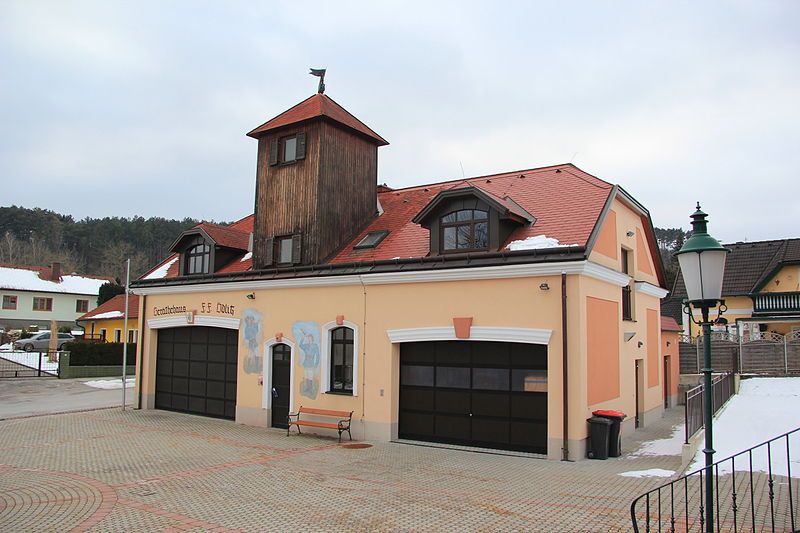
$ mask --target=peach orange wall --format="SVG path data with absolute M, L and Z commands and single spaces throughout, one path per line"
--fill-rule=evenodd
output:
M 588 401 L 590 405 L 620 397 L 619 351 L 619 306 L 617 302 L 591 297 L 586 298 L 587 334 Z
M 679 368 L 679 332 L 669 331 L 661 331 L 662 357 L 669 357 L 670 363 L 670 375 L 667 381 L 669 388 L 668 394 L 671 396 L 677 395 L 678 391 L 678 384 L 680 379 Z
M 593 250 L 613 260 L 617 260 L 618 256 L 617 225 L 617 218 L 615 210 L 609 210 L 596 240 Z
M 652 276 L 654 271 L 651 265 L 652 260 L 650 256 L 649 248 L 645 244 L 645 242 L 642 236 L 642 232 L 638 227 L 635 232 L 636 234 L 636 251 L 637 261 L 636 266 L 638 270 Z
M 659 374 L 661 369 L 659 359 L 660 344 L 659 340 L 660 322 L 659 312 L 655 309 L 646 309 L 647 333 L 646 337 L 647 359 L 647 381 L 648 387 L 654 387 L 659 385 Z

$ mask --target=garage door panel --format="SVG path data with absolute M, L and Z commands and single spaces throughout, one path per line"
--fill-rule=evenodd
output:
M 435 408 L 437 412 L 444 413 L 448 413 L 465 415 L 469 415 L 470 411 L 470 393 L 466 392 L 447 390 L 436 390 L 435 395 Z
M 472 411 L 473 415 L 479 416 L 508 417 L 510 412 L 510 397 L 506 394 L 498 394 L 473 392 L 472 397 Z
M 476 419 L 473 416 L 472 427 L 472 440 L 477 442 L 499 444 L 509 444 L 509 435 L 510 423 L 507 419 L 503 420 L 485 419 Z
M 450 440 L 467 441 L 471 440 L 471 422 L 468 416 L 453 416 L 436 414 L 435 417 L 435 436 L 444 439 Z
M 404 438 L 546 453 L 547 441 L 547 347 L 501 342 L 435 341 L 402 344 L 400 362 L 399 437 Z
M 236 405 L 237 351 L 238 331 L 197 326 L 161 330 L 158 334 L 156 360 L 157 375 L 156 380 L 156 407 L 160 408 L 216 417 L 234 418 Z
M 428 390 L 424 390 L 409 388 L 403 388 L 400 397 L 400 410 L 423 410 L 428 411 L 433 410 L 435 405 L 434 400 L 434 391 L 429 389 Z

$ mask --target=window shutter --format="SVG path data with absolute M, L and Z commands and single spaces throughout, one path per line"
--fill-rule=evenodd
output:
M 269 266 L 273 264 L 274 246 L 274 238 L 271 237 L 264 239 L 264 257 L 263 266 Z
M 273 166 L 277 165 L 278 161 L 278 139 L 271 139 L 269 146 L 269 166 Z
M 296 234 L 292 236 L 292 263 L 297 264 L 301 262 L 301 254 L 302 250 L 301 245 L 301 234 Z
M 296 139 L 297 139 L 296 150 L 296 160 L 304 159 L 306 155 L 306 133 L 302 132 L 297 134 Z

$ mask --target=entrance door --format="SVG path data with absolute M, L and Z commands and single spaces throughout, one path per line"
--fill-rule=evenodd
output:
M 282 343 L 273 346 L 271 350 L 272 364 L 272 392 L 271 415 L 271 423 L 272 427 L 283 428 L 288 428 L 288 415 L 290 407 L 291 348 L 287 345 Z
M 400 374 L 399 437 L 409 439 L 543 453 L 547 452 L 547 346 L 515 343 L 458 341 L 404 343 L 401 349 Z
M 664 360 L 664 366 L 663 370 L 664 374 L 663 385 L 664 406 L 667 410 L 670 406 L 669 396 L 670 386 L 670 357 L 665 355 Z

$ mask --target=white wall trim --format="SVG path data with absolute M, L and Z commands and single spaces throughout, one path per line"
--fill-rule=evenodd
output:
M 280 342 L 273 337 L 264 343 L 263 352 L 263 371 L 262 378 L 263 382 L 262 399 L 262 407 L 266 409 L 271 409 L 272 403 L 272 355 L 271 351 L 272 347 L 278 344 L 284 344 L 290 347 L 290 396 L 289 413 L 295 412 L 295 366 L 296 344 L 284 336 Z M 271 419 L 268 422 L 271 427 Z
M 469 339 L 458 339 L 452 326 L 443 327 L 430 327 L 386 330 L 387 335 L 392 343 L 450 340 L 487 341 L 511 342 L 548 345 L 552 334 L 552 329 L 497 327 L 488 327 L 472 326 Z
M 330 332 L 334 329 L 343 326 L 353 329 L 354 339 L 353 351 L 354 355 L 353 370 L 353 397 L 358 396 L 359 386 L 359 360 L 361 356 L 359 338 L 360 331 L 358 325 L 345 319 L 340 326 L 335 320 L 322 325 L 320 334 L 321 352 L 320 362 L 321 368 L 320 376 L 321 381 L 320 386 L 320 392 L 325 393 L 330 391 L 330 376 L 331 354 Z
M 637 281 L 635 284 L 635 288 L 636 292 L 640 292 L 643 294 L 655 297 L 660 299 L 666 297 L 669 291 L 662 288 L 654 285 L 650 283 L 641 281 Z
M 355 275 L 334 275 L 300 278 L 221 282 L 200 284 L 146 287 L 135 287 L 132 292 L 138 295 L 196 293 L 202 293 L 239 290 L 246 291 L 275 289 L 359 285 L 371 285 L 491 279 L 550 276 L 565 274 L 582 275 L 622 287 L 629 284 L 631 278 L 625 274 L 593 262 L 585 261 L 578 261 L 480 267 L 380 273 Z
M 217 327 L 238 330 L 240 325 L 240 319 L 236 318 L 232 318 L 209 316 L 199 316 L 195 315 L 191 323 L 186 315 L 177 315 L 175 316 L 160 318 L 152 318 L 147 320 L 148 327 L 151 329 L 158 329 L 188 326 L 202 326 Z

